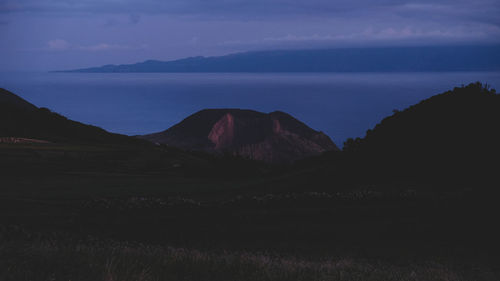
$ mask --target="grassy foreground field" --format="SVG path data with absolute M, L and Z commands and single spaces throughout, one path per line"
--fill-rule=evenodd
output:
M 104 281 L 203 280 L 239 280 L 243 281 L 300 280 L 333 280 L 402 281 L 425 280 L 430 281 L 497 280 L 500 275 L 489 268 L 477 263 L 458 263 L 440 259 L 387 261 L 383 259 L 373 259 L 331 256 L 318 258 L 306 258 L 295 255 L 283 255 L 269 252 L 265 253 L 242 251 L 202 251 L 191 249 L 94 239 L 89 237 L 84 240 L 74 240 L 70 238 L 57 236 L 47 237 L 32 236 L 20 229 L 1 230 L 0 255 L 0 279 L 7 281 L 47 280 Z
M 346 177 L 341 179 L 331 176 L 332 167 L 321 163 L 316 167 L 274 167 L 238 159 L 218 159 L 160 147 L 147 148 L 68 145 L 1 145 L 0 148 L 0 281 L 53 281 L 212 280 L 500 280 L 498 236 L 496 225 L 496 193 L 482 193 L 477 190 L 491 191 L 493 186 L 483 189 L 481 185 L 449 183 L 446 189 L 441 188 L 442 183 L 383 182 L 377 181 L 369 184 Z

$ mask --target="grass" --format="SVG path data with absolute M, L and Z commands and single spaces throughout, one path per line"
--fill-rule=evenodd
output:
M 54 234 L 50 238 L 28 233 L 19 228 L 2 230 L 0 245 L 0 280 L 7 281 L 100 281 L 123 281 L 190 280 L 218 281 L 225 280 L 258 281 L 285 280 L 319 281 L 324 280 L 411 281 L 424 280 L 428 281 L 497 280 L 500 276 L 490 268 L 473 264 L 464 264 L 445 262 L 438 259 L 414 261 L 390 261 L 379 259 L 366 259 L 347 257 L 326 257 L 308 258 L 272 253 L 260 253 L 245 251 L 226 251 L 222 250 L 200 251 L 195 249 L 177 248 L 167 246 L 120 242 L 90 238 L 78 240 Z
M 316 168 L 299 168 L 289 170 L 242 162 L 238 159 L 218 160 L 202 155 L 197 157 L 163 147 L 156 147 L 149 151 L 80 146 L 42 146 L 10 147 L 0 146 L 0 281 L 46 281 L 210 280 L 318 280 L 500 280 L 498 233 L 495 229 L 497 218 L 497 196 L 480 192 L 481 186 L 477 184 L 443 191 L 439 183 L 354 183 L 339 181 L 324 181 L 325 177 L 316 177 Z

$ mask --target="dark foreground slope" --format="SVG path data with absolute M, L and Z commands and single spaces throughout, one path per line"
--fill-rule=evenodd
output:
M 215 57 L 194 57 L 170 61 L 159 61 L 151 60 L 134 64 L 122 65 L 111 65 L 82 69 L 70 70 L 66 72 L 90 72 L 103 73 L 112 72 L 116 73 L 125 72 L 383 72 L 406 71 L 488 71 L 500 69 L 500 46 L 437 46 L 433 47 L 408 47 L 374 48 L 321 49 L 303 50 L 282 50 L 247 52 Z
M 482 188 L 486 181 L 466 182 L 436 181 L 432 178 L 416 182 L 423 174 L 401 178 L 385 165 L 390 162 L 371 153 L 337 151 L 305 160 L 290 167 L 273 167 L 233 158 L 214 157 L 200 153 L 194 154 L 162 146 L 149 146 L 145 149 L 130 148 L 116 149 L 110 145 L 16 144 L 0 144 L 0 280 L 13 281 L 54 280 L 101 281 L 118 280 L 240 280 L 244 281 L 311 280 L 434 280 L 445 281 L 482 280 L 500 280 L 498 229 L 498 191 Z M 397 165 L 407 168 L 413 157 Z M 498 179 L 491 177 L 490 185 L 498 186 Z M 385 177 L 373 177 L 386 170 Z
M 278 111 L 267 114 L 250 110 L 230 109 L 212 109 L 203 110 L 192 115 L 163 132 L 141 136 L 144 139 L 185 149 L 219 153 L 228 153 L 250 159 L 276 163 L 291 162 L 298 159 L 320 154 L 326 151 L 338 150 L 334 143 L 324 133 L 313 130 L 303 123 L 289 115 Z

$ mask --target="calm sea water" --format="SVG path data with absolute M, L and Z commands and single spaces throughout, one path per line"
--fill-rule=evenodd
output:
M 361 136 L 386 116 L 390 115 L 393 109 L 403 109 L 423 99 L 461 85 L 477 81 L 486 82 L 500 89 L 500 72 L 455 73 L 392 73 L 252 74 L 182 74 L 160 73 L 94 74 L 72 73 L 0 73 L 0 86 L 17 94 L 40 107 L 47 107 L 72 119 L 101 127 L 109 131 L 132 135 L 156 132 L 166 129 L 196 111 L 207 108 L 242 108 L 268 112 L 279 110 L 287 112 L 317 130 L 325 131 L 340 147 L 346 138 Z

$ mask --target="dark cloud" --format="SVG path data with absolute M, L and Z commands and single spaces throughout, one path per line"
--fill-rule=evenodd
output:
M 68 62 L 69 54 L 75 52 L 97 55 L 104 54 L 102 64 L 149 59 L 170 59 L 199 55 L 219 55 L 237 51 L 263 49 L 373 46 L 500 43 L 500 0 L 294 0 L 0 0 L 0 51 L 0 61 L 31 52 L 32 57 L 25 59 L 26 65 L 47 53 L 53 56 L 61 56 L 60 60 L 49 60 L 52 64 Z M 74 68 L 87 64 L 89 59 L 73 55 Z M 6 49 L 18 53 L 5 53 Z M 13 59 L 11 65 L 18 65 Z M 51 68 L 62 68 L 56 65 Z
M 137 14 L 133 13 L 135 14 L 131 14 L 130 13 L 129 18 L 130 23 L 135 24 L 139 23 L 139 22 L 141 18 L 140 14 Z
M 41 14 L 58 14 L 68 16 L 79 13 L 105 14 L 123 14 L 129 16 L 129 22 L 135 24 L 141 20 L 140 14 L 151 15 L 165 14 L 172 15 L 195 16 L 199 18 L 238 19 L 242 20 L 261 19 L 277 19 L 289 17 L 304 18 L 327 18 L 331 17 L 344 18 L 352 17 L 360 19 L 369 18 L 377 18 L 381 20 L 388 18 L 413 18 L 421 20 L 461 22 L 469 21 L 500 25 L 500 1 L 496 0 L 399 0 L 0 0 L 0 13 L 30 12 Z
M 479 0 L 469 1 L 459 0 L 455 1 L 445 0 L 326 0 L 209 0 L 125 0 L 0 0 L 0 11 L 5 12 L 27 11 L 50 12 L 89 12 L 122 13 L 134 14 L 139 13 L 203 14 L 213 13 L 221 15 L 228 15 L 228 13 L 236 13 L 236 15 L 252 14 L 256 15 L 260 14 L 265 15 L 271 14 L 278 15 L 294 14 L 299 15 L 329 15 L 350 12 L 358 12 L 367 10 L 400 8 L 415 12 L 438 12 L 457 8 L 465 10 L 485 11 L 498 10 L 500 5 L 498 0 Z
M 0 0 L 0 13 L 31 12 L 35 14 L 58 14 L 69 17 L 73 14 L 121 14 L 129 16 L 129 23 L 136 24 L 141 20 L 140 14 L 149 15 L 156 15 L 193 16 L 199 18 L 232 19 L 244 20 L 267 19 L 277 20 L 285 18 L 311 19 L 318 18 L 354 18 L 363 21 L 370 19 L 382 21 L 396 20 L 400 18 L 408 20 L 457 23 L 464 22 L 476 22 L 496 25 L 500 25 L 500 1 L 496 0 L 397 0 Z

